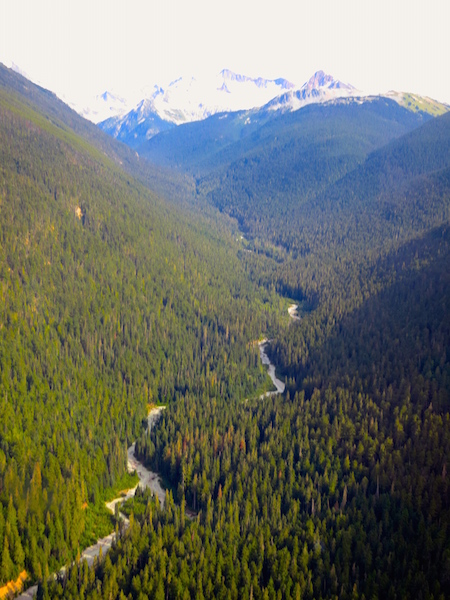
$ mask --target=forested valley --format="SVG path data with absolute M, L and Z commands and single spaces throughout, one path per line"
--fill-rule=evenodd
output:
M 248 282 L 233 252 L 218 232 L 170 209 L 67 128 L 48 119 L 2 89 L 0 99 L 1 206 L 1 287 L 0 347 L 2 382 L 0 429 L 0 494 L 1 582 L 7 582 L 25 567 L 33 578 L 44 578 L 75 557 L 81 548 L 96 539 L 104 491 L 119 482 L 126 472 L 126 447 L 140 434 L 149 404 L 173 402 L 177 396 L 189 393 L 201 396 L 216 388 L 223 398 L 241 398 L 267 386 L 266 376 L 257 359 L 257 349 L 250 352 L 246 345 L 274 323 L 278 301 Z M 103 526 L 111 529 L 110 518 Z
M 25 568 L 31 581 L 39 581 L 38 598 L 132 599 L 199 598 L 447 598 L 450 594 L 450 493 L 448 477 L 450 446 L 450 117 L 412 116 L 389 103 L 317 107 L 263 126 L 243 140 L 233 140 L 210 159 L 206 155 L 173 174 L 133 158 L 125 149 L 73 125 L 38 89 L 26 96 L 18 81 L 0 87 L 1 312 L 0 317 L 0 583 L 7 582 Z M 111 551 L 90 568 L 76 559 L 80 551 L 113 524 L 104 509 L 104 497 L 126 483 L 126 449 L 135 439 L 138 457 L 161 475 L 167 489 L 165 506 L 141 491 L 126 509 L 132 518 Z M 268 352 L 287 388 L 284 394 L 260 397 L 270 386 L 255 342 L 263 336 L 271 338 Z M 167 407 L 149 434 L 143 425 L 149 407 L 157 403 Z M 289 302 L 298 303 L 300 320 L 288 320 Z M 62 564 L 71 564 L 65 575 L 48 579 Z

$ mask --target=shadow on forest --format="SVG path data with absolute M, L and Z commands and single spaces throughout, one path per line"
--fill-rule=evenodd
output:
M 367 300 L 356 310 L 344 316 L 336 325 L 323 344 L 311 350 L 309 356 L 300 361 L 297 369 L 286 368 L 287 376 L 296 378 L 297 384 L 302 383 L 308 398 L 316 388 L 349 384 L 349 373 L 353 374 L 351 386 L 377 397 L 390 387 L 397 391 L 404 384 L 411 385 L 414 392 L 412 400 L 421 403 L 424 409 L 432 402 L 434 410 L 440 411 L 449 409 L 450 395 L 450 367 L 449 362 L 450 314 L 450 229 L 446 226 L 441 226 L 418 240 L 409 243 L 387 258 L 385 266 L 396 273 L 395 279 L 380 292 Z

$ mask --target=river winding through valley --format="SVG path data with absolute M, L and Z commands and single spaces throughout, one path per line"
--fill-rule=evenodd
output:
M 123 495 L 105 504 L 114 515 L 116 504 L 121 504 L 130 498 L 134 496 L 138 487 L 144 488 L 150 488 L 153 494 L 157 495 L 161 506 L 164 506 L 165 498 L 165 492 L 162 487 L 158 474 L 148 469 L 138 461 L 135 455 L 135 442 L 128 448 L 127 467 L 130 472 L 136 471 L 140 480 L 137 486 L 129 490 Z M 93 563 L 95 558 L 99 556 L 101 551 L 103 556 L 111 547 L 116 536 L 114 531 L 111 534 L 97 541 L 97 543 L 85 549 L 81 555 L 81 560 L 85 559 L 90 567 Z M 165 407 L 154 407 L 148 414 L 148 431 L 156 423 Z M 34 585 L 25 591 L 17 598 L 27 600 L 36 597 L 38 586 Z M 121 513 L 121 517 L 127 527 L 128 519 Z M 62 575 L 65 571 L 64 566 L 59 572 Z
M 158 474 L 146 468 L 135 456 L 135 441 L 128 449 L 127 465 L 129 472 L 136 471 L 140 480 L 137 486 L 129 490 L 123 495 L 105 504 L 114 515 L 116 505 L 121 504 L 130 498 L 134 496 L 138 487 L 150 489 L 157 496 L 162 507 L 164 506 L 165 498 L 165 492 L 161 485 L 161 481 Z M 275 391 L 267 392 L 260 397 L 262 398 L 283 393 L 285 389 L 285 383 L 276 377 L 275 366 L 270 360 L 265 349 L 270 340 L 264 339 L 258 342 L 262 364 L 268 366 L 268 373 L 276 389 Z M 81 560 L 86 560 L 90 566 L 93 564 L 95 557 L 98 557 L 101 551 L 103 556 L 110 549 L 116 536 L 114 531 L 111 534 L 97 541 L 97 543 L 85 549 L 81 555 Z M 151 409 L 148 415 L 148 432 L 160 417 L 162 411 L 166 407 L 161 406 Z M 35 597 L 37 593 L 37 584 L 23 592 L 17 599 L 28 600 Z M 290 317 L 294 320 L 300 320 L 296 313 L 297 305 L 290 305 L 288 310 Z M 128 525 L 128 520 L 125 515 L 121 514 L 126 526 Z M 59 573 L 63 574 L 66 568 L 62 568 Z
M 270 340 L 264 339 L 258 342 L 261 360 L 263 365 L 268 365 L 268 374 L 277 390 L 268 392 L 262 394 L 260 398 L 262 398 L 283 393 L 285 389 L 285 384 L 281 380 L 276 377 L 275 366 L 270 360 L 265 349 Z

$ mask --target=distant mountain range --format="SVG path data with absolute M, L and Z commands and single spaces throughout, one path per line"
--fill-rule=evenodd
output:
M 328 101 L 332 99 L 361 95 L 361 92 L 357 90 L 352 85 L 343 83 L 326 74 L 322 71 L 317 71 L 307 82 L 302 85 L 300 89 L 291 89 L 285 93 L 272 99 L 267 105 L 267 108 L 271 110 L 291 111 L 296 110 L 310 103 L 319 103 Z
M 313 102 L 322 102 L 339 97 L 348 97 L 360 93 L 352 86 L 339 81 L 319 70 L 299 88 L 284 78 L 270 80 L 259 77 L 254 79 L 225 69 L 213 80 L 204 81 L 193 78 L 180 78 L 172 82 L 166 89 L 156 86 L 147 92 L 147 96 L 128 112 L 123 113 L 124 105 L 120 99 L 106 92 L 96 100 L 98 115 L 116 112 L 121 112 L 98 123 L 102 129 L 114 137 L 136 148 L 159 132 L 168 130 L 176 125 L 203 120 L 218 113 L 227 113 L 266 107 L 271 111 L 291 111 Z
M 201 80 L 194 78 L 180 78 L 172 82 L 165 88 L 156 85 L 152 88 L 141 91 L 145 95 L 132 109 L 124 113 L 118 98 L 106 93 L 96 100 L 97 114 L 101 115 L 117 111 L 115 115 L 102 121 L 98 118 L 93 120 L 100 121 L 100 127 L 109 134 L 133 147 L 138 146 L 158 133 L 169 129 L 173 126 L 205 119 L 217 113 L 232 112 L 260 107 L 277 97 L 295 89 L 295 85 L 285 79 L 268 80 L 260 77 L 252 78 L 224 69 L 212 80 Z
M 143 105 L 147 114 L 150 109 L 160 118 L 175 125 L 202 119 L 218 112 L 227 112 L 262 106 L 273 98 L 289 90 L 297 88 L 294 84 L 283 78 L 271 80 L 260 77 L 253 78 L 235 73 L 224 68 L 216 77 L 205 79 L 190 77 L 180 77 L 165 86 L 155 85 L 146 85 L 126 99 L 108 90 L 86 102 L 79 103 L 69 102 L 70 106 L 84 117 L 96 123 L 109 119 L 124 118 L 129 111 L 138 113 Z
M 243 122 L 248 124 L 256 119 L 259 122 L 269 120 L 278 114 L 297 110 L 307 105 L 352 98 L 360 98 L 361 103 L 370 98 L 351 85 L 340 81 L 322 71 L 317 71 L 309 80 L 299 87 L 283 78 L 269 80 L 262 78 L 252 78 L 223 69 L 213 81 L 180 78 L 173 82 L 165 89 L 157 86 L 142 92 L 146 96 L 127 112 L 123 112 L 125 104 L 121 99 L 106 93 L 97 99 L 97 105 L 103 104 L 103 108 L 97 108 L 98 115 L 122 112 L 99 122 L 100 129 L 137 150 L 151 138 L 178 125 L 201 121 L 218 114 L 227 114 L 248 111 Z M 389 97 L 405 108 L 414 112 L 427 112 L 435 116 L 447 111 L 449 107 L 430 99 L 396 92 L 390 92 L 383 97 Z

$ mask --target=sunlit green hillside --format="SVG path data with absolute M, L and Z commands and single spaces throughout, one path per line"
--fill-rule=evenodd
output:
M 175 211 L 116 166 L 99 147 L 74 132 L 69 125 L 42 111 L 15 92 L 2 89 L 0 95 L 0 476 L 0 583 L 13 578 L 25 567 L 32 578 L 43 577 L 75 556 L 80 546 L 93 541 L 88 506 L 100 504 L 103 490 L 114 484 L 126 471 L 126 448 L 139 435 L 149 402 L 172 402 L 183 393 L 207 394 L 217 385 L 224 400 L 243 398 L 267 381 L 253 354 L 248 352 L 245 345 L 265 330 L 271 317 L 261 309 L 263 297 L 247 282 L 229 235 L 227 239 L 207 225 Z

